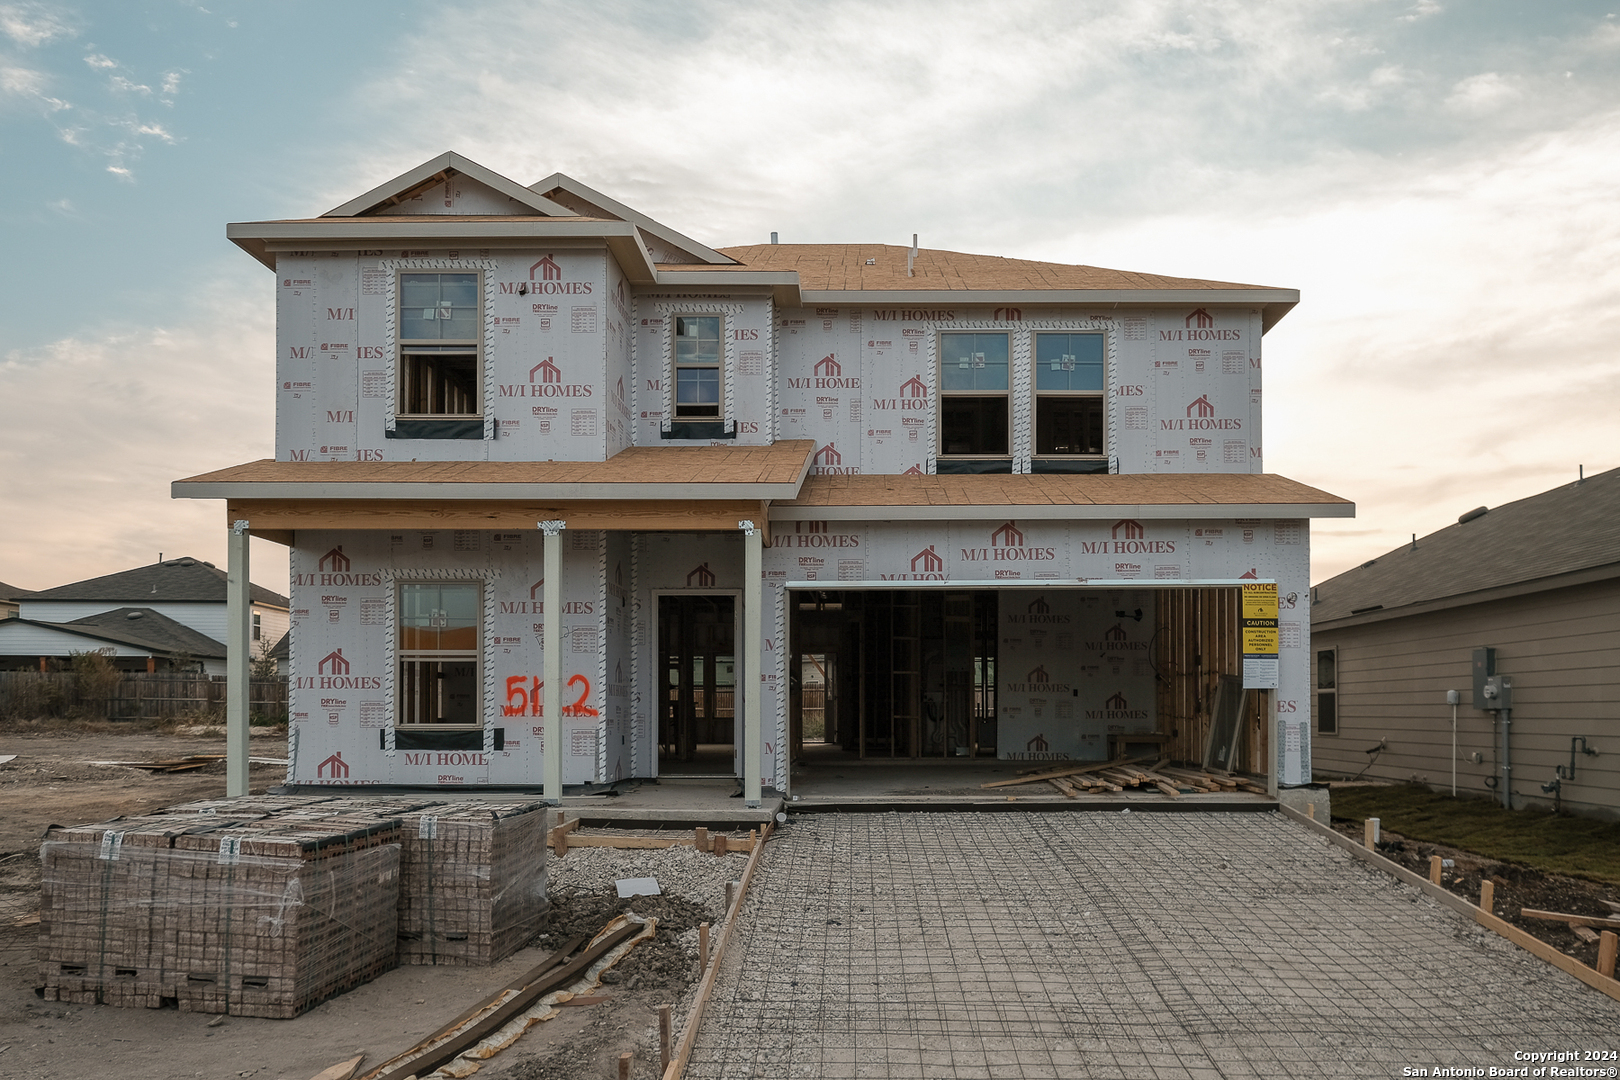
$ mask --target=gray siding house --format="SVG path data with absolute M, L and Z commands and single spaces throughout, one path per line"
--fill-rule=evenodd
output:
M 1454 776 L 1457 793 L 1488 794 L 1515 807 L 1555 808 L 1607 818 L 1620 818 L 1620 470 L 1610 470 L 1513 503 L 1463 513 L 1458 523 L 1395 549 L 1314 587 L 1311 607 L 1312 705 L 1316 773 L 1320 776 L 1418 781 L 1449 792 Z M 1473 670 L 1475 651 L 1493 648 L 1495 674 L 1512 679 L 1509 741 L 1504 762 L 1501 714 L 1478 707 Z M 1457 691 L 1457 705 L 1448 704 L 1447 691 Z

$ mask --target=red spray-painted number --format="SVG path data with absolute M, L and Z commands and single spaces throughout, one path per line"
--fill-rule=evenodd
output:
M 543 716 L 543 693 L 544 683 L 538 676 L 519 675 L 506 677 L 506 703 L 502 709 L 502 716 Z M 586 704 L 591 692 L 591 681 L 582 674 L 575 674 L 566 681 L 569 687 L 579 687 L 579 696 L 573 704 L 564 706 L 562 712 L 564 716 L 585 717 L 599 716 L 600 711 Z

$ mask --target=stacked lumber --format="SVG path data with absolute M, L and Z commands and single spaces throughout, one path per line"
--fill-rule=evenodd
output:
M 156 1007 L 168 1001 L 185 1010 L 278 1018 L 288 1018 L 395 965 L 400 822 L 394 819 L 349 828 L 299 829 L 265 817 L 215 815 L 156 815 L 52 832 L 42 849 L 43 873 L 39 957 L 46 1000 Z
M 1246 778 L 1171 766 L 1163 759 L 1144 767 L 1142 758 L 1119 758 L 1111 761 L 1033 770 L 1015 778 L 983 784 L 984 789 L 1013 787 L 1027 785 L 1046 785 L 1071 798 L 1084 793 L 1111 793 L 1131 789 L 1154 788 L 1171 797 L 1193 792 L 1242 791 L 1265 794 L 1265 787 Z

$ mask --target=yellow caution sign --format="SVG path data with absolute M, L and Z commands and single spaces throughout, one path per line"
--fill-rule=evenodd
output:
M 1277 655 L 1279 648 L 1279 632 L 1273 620 L 1273 625 L 1245 624 L 1242 629 L 1243 647 L 1242 651 L 1246 655 L 1264 654 L 1269 655 Z

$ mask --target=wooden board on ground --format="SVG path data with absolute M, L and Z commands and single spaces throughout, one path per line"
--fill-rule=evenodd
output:
M 1620 917 L 1612 918 L 1561 913 L 1535 909 L 1521 908 L 1521 917 L 1547 921 L 1562 921 L 1576 927 L 1584 927 L 1620 930 Z

